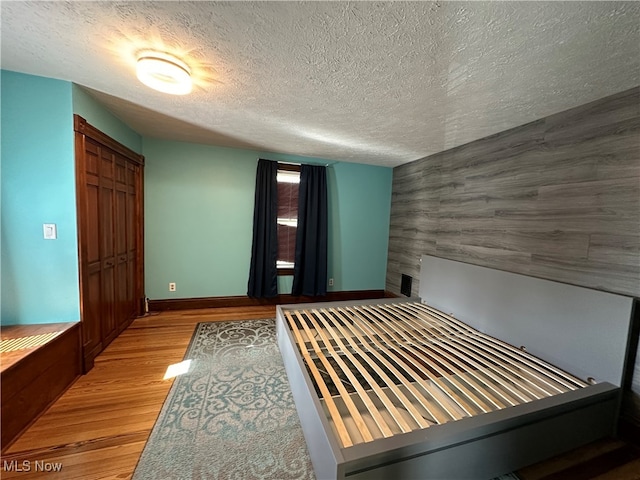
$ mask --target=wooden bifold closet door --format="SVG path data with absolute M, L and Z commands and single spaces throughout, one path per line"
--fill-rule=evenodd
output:
M 143 274 L 143 174 L 144 158 L 90 125 L 80 116 L 74 115 L 76 159 L 76 177 L 82 331 L 83 353 L 83 366 L 85 373 L 92 368 L 94 358 L 142 312 L 144 295 Z

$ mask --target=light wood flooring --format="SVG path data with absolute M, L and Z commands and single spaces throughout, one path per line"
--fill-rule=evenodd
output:
M 173 380 L 162 380 L 168 366 L 181 361 L 196 324 L 203 321 L 217 321 L 275 317 L 275 307 L 270 306 L 239 308 L 224 308 L 161 313 L 139 318 L 96 358 L 94 369 L 82 377 L 9 448 L 0 465 L 0 478 L 5 479 L 59 478 L 64 479 L 126 479 L 130 478 Z M 523 480 L 640 479 L 640 448 L 615 440 L 605 440 L 518 472 Z M 35 461 L 63 465 L 60 473 L 35 471 Z M 31 471 L 6 471 L 7 462 L 16 461 L 19 468 L 30 466 Z

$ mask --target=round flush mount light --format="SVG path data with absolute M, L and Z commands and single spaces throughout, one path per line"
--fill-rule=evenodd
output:
M 190 69 L 183 61 L 171 55 L 161 52 L 149 51 L 145 51 L 138 56 L 137 65 L 137 78 L 144 84 L 151 88 L 164 93 L 179 95 L 188 94 L 192 88 L 192 82 Z

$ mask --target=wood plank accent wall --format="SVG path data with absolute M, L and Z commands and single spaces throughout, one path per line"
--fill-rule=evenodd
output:
M 421 254 L 426 254 L 640 298 L 640 87 L 631 89 L 459 147 L 394 168 L 386 290 L 396 294 L 400 292 L 401 273 L 413 276 L 412 295 L 418 295 Z M 625 414 L 640 426 L 640 356 L 637 352 L 632 385 Z
M 640 292 L 640 87 L 638 87 L 453 149 L 394 168 L 386 289 L 399 294 L 402 273 L 413 276 L 412 294 L 418 295 L 420 256 L 426 254 L 637 297 Z

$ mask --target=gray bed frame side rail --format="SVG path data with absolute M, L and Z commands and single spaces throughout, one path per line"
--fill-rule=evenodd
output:
M 343 302 L 333 302 L 329 304 L 287 305 L 277 307 L 276 329 L 278 342 L 317 480 L 342 479 L 360 479 L 367 480 L 395 478 L 422 480 L 428 471 L 428 478 L 491 478 L 578 446 L 614 433 L 615 419 L 619 401 L 619 388 L 606 382 L 509 408 L 363 444 L 342 448 L 337 441 L 296 344 L 283 311 L 333 306 L 337 306 Z M 359 304 L 379 304 L 378 300 L 357 302 Z M 354 305 L 353 301 L 343 305 Z
M 630 337 L 633 298 L 591 289 L 431 256 L 422 255 L 419 293 L 423 302 L 442 311 L 483 332 L 518 347 L 523 345 L 528 352 L 561 368 L 585 380 L 592 378 L 597 382 L 607 382 L 621 387 Z
M 277 306 L 277 333 L 278 341 L 315 472 L 318 480 L 337 479 L 439 478 L 491 478 L 614 433 L 629 339 L 633 298 L 429 256 L 423 256 L 420 283 L 420 296 L 423 302 L 457 318 L 480 331 L 516 346 L 526 346 L 527 351 L 583 379 L 594 378 L 596 384 L 571 392 L 506 409 L 368 443 L 340 448 L 291 333 L 283 311 L 323 307 L 413 301 L 417 299 L 381 299 L 369 301 Z
M 410 436 L 422 436 L 422 438 L 394 449 L 392 444 L 405 443 L 401 435 L 368 444 L 359 444 L 345 451 L 344 477 L 323 477 L 370 480 L 383 480 L 394 478 L 405 480 L 442 479 L 491 479 L 611 434 L 616 415 L 618 399 L 618 388 L 608 383 L 602 383 L 579 390 L 490 413 L 431 427 L 421 432 L 411 432 Z
M 315 389 L 312 381 L 309 377 L 305 364 L 297 348 L 281 306 L 277 306 L 276 317 L 276 333 L 278 346 L 280 350 L 302 428 L 317 479 L 327 479 L 336 478 L 337 469 L 343 470 L 344 460 L 341 449 L 333 435 L 333 432 L 320 401 L 315 394 Z

